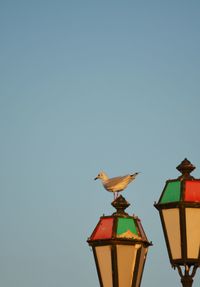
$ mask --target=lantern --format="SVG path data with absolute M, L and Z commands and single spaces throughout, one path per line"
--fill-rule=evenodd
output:
M 159 211 L 161 221 L 169 257 L 171 264 L 174 268 L 177 268 L 180 275 L 183 286 L 188 287 L 192 286 L 193 278 L 197 269 L 200 265 L 200 179 L 196 179 L 189 174 L 196 168 L 186 159 L 176 168 L 182 173 L 177 179 L 167 180 L 164 189 L 158 202 L 154 205 Z
M 137 216 L 130 216 L 124 211 L 130 204 L 121 196 L 113 201 L 112 206 L 116 208 L 116 212 L 109 216 L 102 216 L 92 234 L 87 241 L 92 248 L 96 265 L 99 281 L 101 287 L 139 287 L 140 285 L 148 248 L 151 244 L 148 240 L 143 229 L 141 222 Z

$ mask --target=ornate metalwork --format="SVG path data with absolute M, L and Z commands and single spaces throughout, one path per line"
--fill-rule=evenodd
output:
M 177 266 L 179 265 L 176 266 L 179 274 L 181 278 L 181 282 L 183 286 L 184 287 L 191 287 L 193 283 L 193 278 L 195 275 L 198 268 L 198 265 L 195 265 L 191 266 L 185 265 L 185 266 L 181 268 L 181 266 Z
M 193 179 L 195 178 L 191 176 L 190 173 L 196 168 L 190 161 L 185 158 L 181 163 L 181 164 L 176 167 L 177 170 L 183 174 L 177 179 L 183 180 L 181 179 Z

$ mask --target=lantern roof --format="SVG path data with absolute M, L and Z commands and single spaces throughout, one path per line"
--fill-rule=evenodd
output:
M 137 216 L 133 215 L 133 216 L 128 215 L 124 210 L 130 205 L 121 194 L 119 197 L 112 202 L 112 206 L 118 210 L 111 215 L 100 217 L 99 221 L 96 227 L 89 238 L 88 241 L 89 244 L 98 244 L 98 241 L 101 245 L 105 240 L 105 243 L 109 241 L 121 241 L 119 242 L 126 241 L 130 243 L 128 244 L 134 243 L 138 241 L 142 242 L 147 245 L 151 245 L 148 240 L 144 231 L 140 220 Z
M 171 203 L 199 203 L 200 205 L 200 179 L 196 179 L 192 176 L 190 174 L 195 168 L 196 167 L 191 164 L 191 162 L 186 159 L 184 159 L 181 163 L 181 164 L 177 166 L 177 170 L 181 171 L 181 176 L 180 176 L 176 179 L 167 180 L 164 189 L 158 202 L 156 205 L 158 206 L 159 205 Z

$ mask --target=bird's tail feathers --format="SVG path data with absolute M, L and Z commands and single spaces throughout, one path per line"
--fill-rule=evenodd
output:
M 133 174 L 130 174 L 130 176 L 135 178 L 140 172 L 137 172 Z

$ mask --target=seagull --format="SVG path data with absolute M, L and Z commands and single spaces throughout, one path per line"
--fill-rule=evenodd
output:
M 104 187 L 107 191 L 112 192 L 114 193 L 114 199 L 116 199 L 118 197 L 118 193 L 122 191 L 127 187 L 129 183 L 133 181 L 139 173 L 140 172 L 137 172 L 133 174 L 129 174 L 124 176 L 120 176 L 112 178 L 109 178 L 105 172 L 103 171 L 101 171 L 94 180 L 100 179 L 101 180 Z M 115 192 L 116 194 L 117 192 L 117 196 L 115 196 Z

